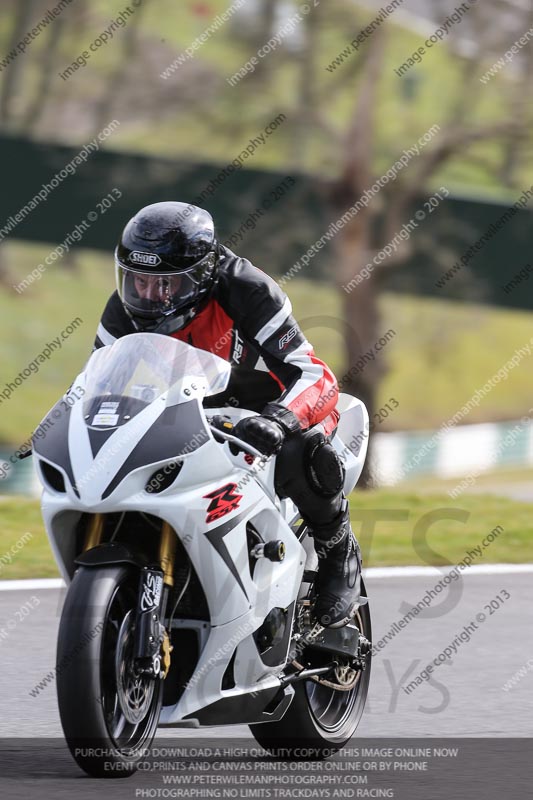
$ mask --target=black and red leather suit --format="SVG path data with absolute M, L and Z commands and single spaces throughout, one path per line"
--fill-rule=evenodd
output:
M 326 364 L 316 357 L 293 315 L 290 301 L 274 280 L 245 260 L 222 246 L 218 280 L 206 304 L 186 326 L 170 335 L 193 346 L 216 354 L 233 364 L 230 381 L 225 392 L 206 399 L 204 405 L 214 407 L 226 406 L 240 407 L 261 413 L 267 404 L 273 401 L 286 407 L 297 416 L 301 430 L 297 435 L 286 438 L 277 458 L 275 481 L 278 494 L 292 498 L 304 519 L 316 529 L 329 524 L 339 515 L 342 504 L 343 469 L 336 452 L 328 441 L 340 418 L 336 409 L 338 391 L 336 379 Z M 107 303 L 97 330 L 95 348 L 111 344 L 118 338 L 137 331 L 115 291 Z

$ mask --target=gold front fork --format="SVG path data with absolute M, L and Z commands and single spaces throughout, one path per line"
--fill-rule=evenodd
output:
M 173 577 L 176 546 L 176 535 L 173 529 L 167 522 L 163 522 L 161 532 L 159 556 L 160 564 L 164 574 L 164 582 L 168 587 L 173 587 L 174 583 Z M 171 665 L 171 652 L 174 649 L 170 642 L 169 632 L 165 630 L 161 648 L 163 673 L 166 679 Z
M 164 583 L 170 586 L 174 585 L 173 575 L 176 546 L 176 536 L 172 528 L 167 522 L 163 522 L 160 543 L 159 559 L 164 575 Z M 104 525 L 104 518 L 102 514 L 93 514 L 90 519 L 85 539 L 84 552 L 98 546 L 101 542 Z
M 163 522 L 161 533 L 159 559 L 164 575 L 164 583 L 171 587 L 175 584 L 173 577 L 176 546 L 176 535 L 173 529 L 167 522 Z
M 100 544 L 102 537 L 104 525 L 104 519 L 102 514 L 93 514 L 90 519 L 85 539 L 85 545 L 84 550 L 86 551 L 91 549 Z

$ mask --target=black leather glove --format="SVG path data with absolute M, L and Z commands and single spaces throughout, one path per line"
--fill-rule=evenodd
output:
M 299 421 L 295 414 L 287 408 L 279 403 L 271 402 L 266 405 L 261 414 L 264 417 L 274 421 L 281 426 L 285 433 L 290 434 L 298 432 L 302 429 L 301 428 Z
M 265 408 L 260 416 L 248 417 L 238 422 L 233 431 L 234 435 L 246 441 L 265 455 L 273 455 L 280 450 L 286 435 L 300 430 L 300 425 L 298 419 L 291 411 L 280 404 L 270 402 Z
M 242 419 L 235 426 L 232 432 L 234 436 L 244 440 L 265 455 L 270 456 L 278 452 L 282 445 L 285 437 L 285 433 L 281 426 L 276 422 L 261 416 L 255 416 Z

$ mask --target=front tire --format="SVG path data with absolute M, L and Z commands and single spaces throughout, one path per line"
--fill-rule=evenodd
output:
M 156 732 L 162 702 L 163 680 L 142 676 L 138 677 L 133 674 L 131 654 L 138 587 L 138 571 L 129 566 L 116 565 L 97 568 L 79 568 L 68 591 L 60 623 L 57 653 L 57 692 L 60 717 L 67 744 L 78 765 L 89 775 L 95 777 L 127 777 L 135 772 L 138 763 L 145 754 Z
M 262 747 L 278 757 L 296 760 L 303 758 L 310 760 L 326 758 L 341 749 L 353 736 L 359 724 L 365 705 L 369 687 L 371 663 L 371 651 L 366 655 L 366 668 L 358 673 L 358 679 L 355 687 L 347 691 L 341 691 L 324 686 L 313 680 L 297 682 L 294 686 L 295 694 L 292 702 L 282 719 L 276 722 L 250 725 L 250 729 L 254 737 Z M 355 622 L 362 635 L 371 642 L 371 621 L 368 603 L 359 607 L 355 617 Z M 365 597 L 366 591 L 361 579 L 361 594 Z

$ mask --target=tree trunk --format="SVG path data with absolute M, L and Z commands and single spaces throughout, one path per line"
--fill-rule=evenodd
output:
M 6 66 L 0 94 L 0 122 L 4 130 L 8 127 L 12 117 L 13 104 L 18 94 L 18 88 L 25 65 L 26 53 L 17 52 L 16 58 Z M 14 28 L 8 44 L 7 53 L 17 49 L 18 44 L 28 32 L 31 26 L 35 0 L 18 0 L 16 7 L 16 15 Z
M 53 82 L 56 77 L 56 66 L 60 52 L 66 20 L 62 17 L 58 17 L 51 26 L 46 50 L 41 61 L 40 75 L 35 95 L 27 110 L 23 125 L 24 129 L 32 135 L 37 138 L 39 124 L 43 113 L 50 101 L 50 92 Z
M 316 89 L 317 85 L 316 76 L 316 54 L 318 50 L 318 40 L 319 24 L 321 20 L 318 9 L 313 13 L 308 14 L 301 26 L 301 32 L 303 39 L 303 46 L 298 58 L 299 65 L 298 88 L 298 96 L 291 123 L 292 133 L 290 160 L 294 169 L 302 171 L 306 168 L 309 146 L 313 134 L 315 119 L 315 110 L 317 106 Z
M 338 278 L 339 282 L 338 287 L 342 300 L 342 311 L 345 322 L 345 346 L 348 362 L 342 375 L 339 380 L 341 390 L 358 398 L 364 402 L 372 422 L 376 401 L 377 388 L 385 371 L 382 360 L 376 357 L 375 345 L 380 332 L 380 317 L 378 303 L 379 292 L 378 281 L 373 274 L 348 293 L 344 288 L 366 265 L 371 259 L 373 252 L 369 244 L 372 216 L 369 212 L 363 211 L 341 230 L 337 237 Z M 368 457 L 358 485 L 359 488 L 369 488 L 372 484 Z
M 127 85 L 130 67 L 137 57 L 138 38 L 144 10 L 141 6 L 136 12 L 134 17 L 128 23 L 122 37 L 122 47 L 118 63 L 107 84 L 106 89 L 95 110 L 93 128 L 93 135 L 97 135 L 112 118 L 117 104 L 117 100 L 123 87 Z
M 376 211 L 371 205 L 354 215 L 336 237 L 338 263 L 336 272 L 337 284 L 341 294 L 344 313 L 346 337 L 345 347 L 348 363 L 342 382 L 342 389 L 360 398 L 365 403 L 371 420 L 375 405 L 375 394 L 381 372 L 380 362 L 370 357 L 375 354 L 375 346 L 379 325 L 377 282 L 374 273 L 348 293 L 344 288 L 371 260 L 373 253 L 372 232 Z M 331 194 L 339 217 L 356 201 L 373 182 L 372 166 L 376 134 L 375 97 L 382 71 L 386 36 L 381 30 L 375 36 L 373 47 L 365 64 L 361 86 L 346 135 L 345 152 L 342 173 Z M 358 485 L 364 489 L 371 484 L 368 458 Z M 370 353 L 368 361 L 363 364 L 362 359 L 365 353 Z

